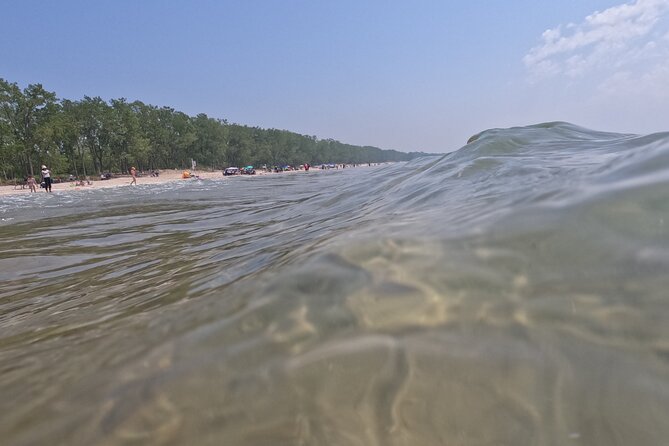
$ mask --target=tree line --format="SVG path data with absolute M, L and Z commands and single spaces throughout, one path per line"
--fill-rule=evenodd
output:
M 329 139 L 321 139 L 284 130 L 266 129 L 230 123 L 224 119 L 215 119 L 203 114 L 191 116 L 170 107 L 159 107 L 138 101 L 130 102 L 123 98 L 106 101 L 98 97 L 85 97 L 75 101 L 57 98 L 56 93 L 45 90 L 41 84 L 31 84 L 24 88 L 0 78 L 0 177 L 6 180 L 37 174 L 42 164 L 48 165 L 54 174 L 73 174 L 79 177 L 106 172 L 127 172 L 132 165 L 141 170 L 189 168 L 192 159 L 205 168 L 220 169 L 233 165 L 281 165 L 337 163 L 371 163 L 408 160 L 425 154 L 417 152 L 407 153 L 367 146 L 356 146 Z

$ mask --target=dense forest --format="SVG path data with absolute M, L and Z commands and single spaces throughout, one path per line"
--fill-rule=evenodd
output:
M 45 90 L 41 84 L 31 84 L 22 90 L 18 85 L 0 78 L 0 178 L 6 180 L 38 173 L 42 164 L 47 164 L 55 174 L 89 175 L 104 172 L 127 172 L 131 165 L 143 170 L 190 167 L 192 158 L 202 167 L 220 169 L 232 165 L 279 165 L 337 163 L 370 163 L 407 160 L 424 154 L 384 150 L 374 147 L 349 145 L 334 140 L 302 135 L 284 130 L 268 129 L 228 123 L 226 119 L 215 119 L 201 113 L 193 117 L 169 107 L 160 107 L 123 99 L 113 99 L 108 102 L 98 97 L 86 97 L 77 101 L 59 99 L 55 93 Z

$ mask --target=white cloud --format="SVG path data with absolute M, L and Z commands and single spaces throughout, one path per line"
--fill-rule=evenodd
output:
M 603 81 L 598 88 L 598 92 L 604 97 L 612 99 L 617 99 L 621 101 L 629 101 L 632 97 L 639 101 L 650 102 L 656 102 L 660 101 L 666 104 L 669 99 L 669 60 L 657 64 L 647 71 L 643 73 L 638 73 L 630 71 L 620 71 L 613 74 Z
M 534 115 L 570 121 L 594 128 L 603 128 L 627 132 L 642 133 L 667 130 L 666 118 L 669 114 L 669 0 L 635 0 L 589 15 L 579 22 L 559 25 L 542 33 L 539 44 L 527 53 L 523 60 L 527 69 L 531 86 L 525 85 L 525 89 L 529 92 Z
M 619 70 L 624 70 L 629 67 L 632 72 L 639 71 L 633 65 L 642 62 L 646 72 L 663 72 L 659 67 L 664 64 L 664 59 L 669 53 L 669 32 L 669 0 L 638 0 L 588 15 L 580 24 L 559 25 L 542 33 L 541 44 L 531 49 L 522 60 L 534 79 L 563 75 L 573 79 L 598 71 L 600 75 L 605 77 L 612 76 Z

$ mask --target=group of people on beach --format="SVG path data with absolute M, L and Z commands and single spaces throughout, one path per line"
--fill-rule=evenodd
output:
M 41 173 L 42 181 L 40 185 L 48 193 L 52 192 L 52 182 L 51 172 L 46 165 L 41 165 Z M 38 183 L 33 175 L 28 175 L 23 184 L 28 186 L 31 193 L 37 192 Z M 130 174 L 132 178 L 130 185 L 137 185 L 137 169 L 133 166 L 130 170 Z M 83 186 L 92 184 L 87 178 L 86 182 L 82 179 L 76 182 L 76 186 Z M 100 179 L 108 179 L 112 175 L 106 176 L 103 174 Z M 75 181 L 73 175 L 70 175 L 70 181 Z M 157 171 L 152 173 L 152 176 L 158 176 Z
M 41 166 L 42 183 L 42 187 L 44 187 L 46 192 L 48 193 L 52 191 L 52 184 L 51 173 L 49 169 L 44 165 Z M 31 193 L 37 192 L 37 182 L 33 175 L 29 175 L 26 180 L 26 184 L 27 184 Z
M 51 172 L 46 165 L 41 165 L 41 176 L 42 180 L 40 185 L 33 175 L 29 175 L 25 180 L 22 187 L 26 185 L 29 187 L 31 193 L 37 191 L 38 184 L 48 193 L 52 192 L 52 185 L 53 181 L 51 176 Z M 265 165 L 261 168 L 265 172 L 281 172 L 285 170 L 300 170 L 309 171 L 311 166 L 308 162 L 297 167 L 287 166 L 282 168 L 276 167 L 271 168 Z M 129 170 L 131 178 L 129 185 L 137 185 L 137 177 L 141 175 L 133 165 Z M 87 176 L 86 181 L 82 180 L 76 181 L 75 186 L 92 185 Z M 193 174 L 189 171 L 184 171 L 181 178 L 200 178 Z M 329 164 L 320 165 L 320 169 L 337 168 L 341 165 Z M 101 174 L 101 180 L 105 180 L 113 177 L 110 173 Z M 152 177 L 159 177 L 159 171 L 153 170 L 149 172 Z M 75 177 L 70 174 L 70 182 L 75 181 Z M 344 168 L 347 166 L 343 163 L 340 167 Z M 352 166 L 355 167 L 354 163 Z
M 41 176 L 42 180 L 39 184 L 40 187 L 45 189 L 45 192 L 49 193 L 52 192 L 52 188 L 53 180 L 51 176 L 51 172 L 46 165 L 41 165 Z M 35 175 L 28 175 L 24 181 L 23 186 L 27 185 L 31 193 L 37 193 L 38 183 L 34 176 Z M 93 184 L 87 179 L 85 180 L 81 179 L 76 182 L 76 186 L 83 186 Z M 74 175 L 70 175 L 70 181 L 75 181 Z
M 136 168 L 132 166 L 129 171 L 130 174 L 132 179 L 131 180 L 130 185 L 137 185 L 137 178 L 138 176 L 147 175 L 147 174 L 151 176 L 152 177 L 159 177 L 160 173 L 159 170 L 152 170 L 147 173 L 148 172 L 141 171 L 143 172 L 138 172 Z

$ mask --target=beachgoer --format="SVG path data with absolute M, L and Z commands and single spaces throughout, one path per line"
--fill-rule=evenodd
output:
M 37 184 L 35 179 L 34 176 L 30 175 L 29 177 L 28 175 L 27 183 L 29 187 L 31 193 L 34 192 L 36 193 L 37 191 Z
M 51 192 L 51 186 L 52 182 L 50 174 L 50 170 L 44 165 L 42 165 L 41 168 L 41 172 L 44 184 L 45 191 L 47 192 Z
M 131 181 L 130 185 L 135 185 L 137 184 L 136 179 L 136 170 L 134 166 L 130 168 L 130 173 L 132 177 L 132 181 Z

